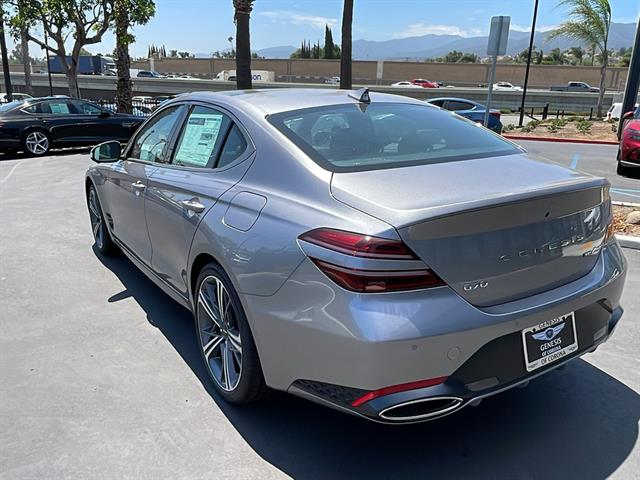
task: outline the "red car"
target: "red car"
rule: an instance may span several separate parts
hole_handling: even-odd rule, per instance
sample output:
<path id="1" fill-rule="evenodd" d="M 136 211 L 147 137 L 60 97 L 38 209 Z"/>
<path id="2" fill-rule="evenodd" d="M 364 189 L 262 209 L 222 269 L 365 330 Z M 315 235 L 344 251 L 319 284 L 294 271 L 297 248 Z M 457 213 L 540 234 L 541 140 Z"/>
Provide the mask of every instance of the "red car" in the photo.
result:
<path id="1" fill-rule="evenodd" d="M 410 82 L 415 85 L 418 85 L 424 88 L 439 88 L 439 84 L 437 82 L 433 82 L 425 79 L 414 79 Z"/>
<path id="2" fill-rule="evenodd" d="M 630 113 L 624 116 L 623 121 L 626 121 L 622 132 L 618 156 L 617 174 L 622 175 L 631 175 L 633 171 L 640 174 L 640 107 L 638 107 L 633 114 Z"/>

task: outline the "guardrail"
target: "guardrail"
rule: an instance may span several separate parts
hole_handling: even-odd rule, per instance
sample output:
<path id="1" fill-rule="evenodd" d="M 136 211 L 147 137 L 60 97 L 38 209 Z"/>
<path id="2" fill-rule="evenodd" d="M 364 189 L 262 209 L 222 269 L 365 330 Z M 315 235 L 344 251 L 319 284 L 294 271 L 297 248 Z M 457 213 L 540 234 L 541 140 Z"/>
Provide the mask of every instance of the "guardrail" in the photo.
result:
<path id="1" fill-rule="evenodd" d="M 134 94 L 154 96 L 173 94 L 195 91 L 216 91 L 235 90 L 237 85 L 233 82 L 195 79 L 165 79 L 133 78 Z M 527 107 L 541 108 L 548 104 L 551 110 L 563 110 L 573 112 L 588 112 L 597 105 L 598 93 L 554 92 L 546 90 L 529 90 L 527 94 Z M 457 97 L 482 102 L 486 102 L 487 88 L 472 88 L 446 87 L 435 89 L 402 88 L 378 85 L 366 85 L 373 91 L 403 95 L 424 100 L 439 97 Z M 79 78 L 79 86 L 83 97 L 97 99 L 115 97 L 116 78 L 109 76 L 81 76 Z M 517 111 L 521 104 L 522 92 L 514 91 L 495 91 L 493 97 L 492 107 Z M 255 83 L 254 88 L 307 88 L 336 89 L 335 85 L 320 84 L 272 82 L 274 83 Z M 37 95 L 48 95 L 50 90 L 47 75 L 37 74 L 31 78 Z M 52 75 L 53 94 L 68 94 L 67 78 L 63 75 Z M 621 101 L 617 92 L 605 93 L 604 108 L 608 109 L 614 101 Z M 11 72 L 12 81 L 18 91 L 24 83 L 23 73 Z M 355 85 L 356 88 L 365 85 Z"/>

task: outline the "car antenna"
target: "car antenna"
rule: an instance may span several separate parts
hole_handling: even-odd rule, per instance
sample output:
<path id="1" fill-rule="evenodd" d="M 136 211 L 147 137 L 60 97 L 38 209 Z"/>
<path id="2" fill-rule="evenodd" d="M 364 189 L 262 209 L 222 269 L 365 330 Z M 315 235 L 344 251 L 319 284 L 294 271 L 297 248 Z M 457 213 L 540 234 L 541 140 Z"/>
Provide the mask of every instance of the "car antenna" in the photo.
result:
<path id="1" fill-rule="evenodd" d="M 371 102 L 371 101 L 369 93 L 369 89 L 367 87 L 363 87 L 348 94 L 348 96 L 357 100 L 358 102 L 367 104 Z"/>

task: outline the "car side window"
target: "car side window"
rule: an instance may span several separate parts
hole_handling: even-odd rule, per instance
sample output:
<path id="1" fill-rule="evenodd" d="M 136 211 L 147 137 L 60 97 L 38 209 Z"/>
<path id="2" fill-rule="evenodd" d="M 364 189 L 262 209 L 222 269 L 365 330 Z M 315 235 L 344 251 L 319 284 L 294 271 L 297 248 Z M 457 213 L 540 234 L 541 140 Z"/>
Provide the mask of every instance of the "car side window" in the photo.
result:
<path id="1" fill-rule="evenodd" d="M 248 144 L 244 136 L 238 126 L 233 124 L 228 134 L 215 168 L 223 167 L 230 164 L 241 156 L 246 151 Z"/>
<path id="2" fill-rule="evenodd" d="M 135 140 L 129 157 L 151 162 L 168 163 L 168 143 L 172 131 L 179 119 L 182 111 L 182 106 L 172 106 L 160 112 L 147 123 L 138 133 Z"/>
<path id="3" fill-rule="evenodd" d="M 176 165 L 206 168 L 213 168 L 215 164 L 222 143 L 231 123 L 230 118 L 221 112 L 212 108 L 200 106 L 195 106 L 190 113 L 182 129 L 172 162 Z"/>
<path id="4" fill-rule="evenodd" d="M 100 115 L 103 111 L 97 106 L 88 102 L 74 100 L 72 103 L 76 111 L 76 113 L 86 115 Z"/>
<path id="5" fill-rule="evenodd" d="M 442 100 L 438 100 L 434 101 L 428 102 L 438 107 L 442 107 L 444 103 L 444 101 Z"/>
<path id="6" fill-rule="evenodd" d="M 68 101 L 60 100 L 53 100 L 51 101 L 43 102 L 39 104 L 41 111 L 40 113 L 44 113 L 56 115 L 69 115 L 71 112 L 70 104 Z"/>
<path id="7" fill-rule="evenodd" d="M 465 102 L 457 101 L 453 101 L 451 100 L 447 102 L 446 109 L 450 111 L 455 111 L 468 110 L 474 107 L 470 104 Z"/>

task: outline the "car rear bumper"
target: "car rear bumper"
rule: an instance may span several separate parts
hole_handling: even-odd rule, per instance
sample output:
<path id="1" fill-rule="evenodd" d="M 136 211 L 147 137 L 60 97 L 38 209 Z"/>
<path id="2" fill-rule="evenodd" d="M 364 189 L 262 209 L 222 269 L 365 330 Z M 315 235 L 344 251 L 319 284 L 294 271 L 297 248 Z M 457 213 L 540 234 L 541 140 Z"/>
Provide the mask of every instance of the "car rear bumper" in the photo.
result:
<path id="1" fill-rule="evenodd" d="M 266 297 L 244 295 L 243 300 L 256 342 L 267 384 L 273 388 L 287 391 L 338 409 L 383 422 L 400 423 L 428 420 L 451 413 L 482 398 L 525 382 L 595 348 L 609 337 L 623 312 L 619 304 L 626 272 L 626 263 L 617 242 L 612 241 L 604 248 L 593 270 L 582 278 L 552 290 L 506 304 L 482 308 L 471 305 L 447 287 L 412 292 L 360 295 L 343 290 L 324 277 L 310 261 L 304 261 L 275 295 Z M 524 329 L 571 312 L 575 312 L 578 350 L 547 367 L 528 373 L 525 368 L 521 333 Z M 382 388 L 446 376 L 446 381 L 438 385 L 381 396 L 356 407 L 351 406 L 354 400 L 371 391 Z M 420 410 L 427 412 L 417 418 L 388 418 L 413 416 L 401 412 Z"/>

